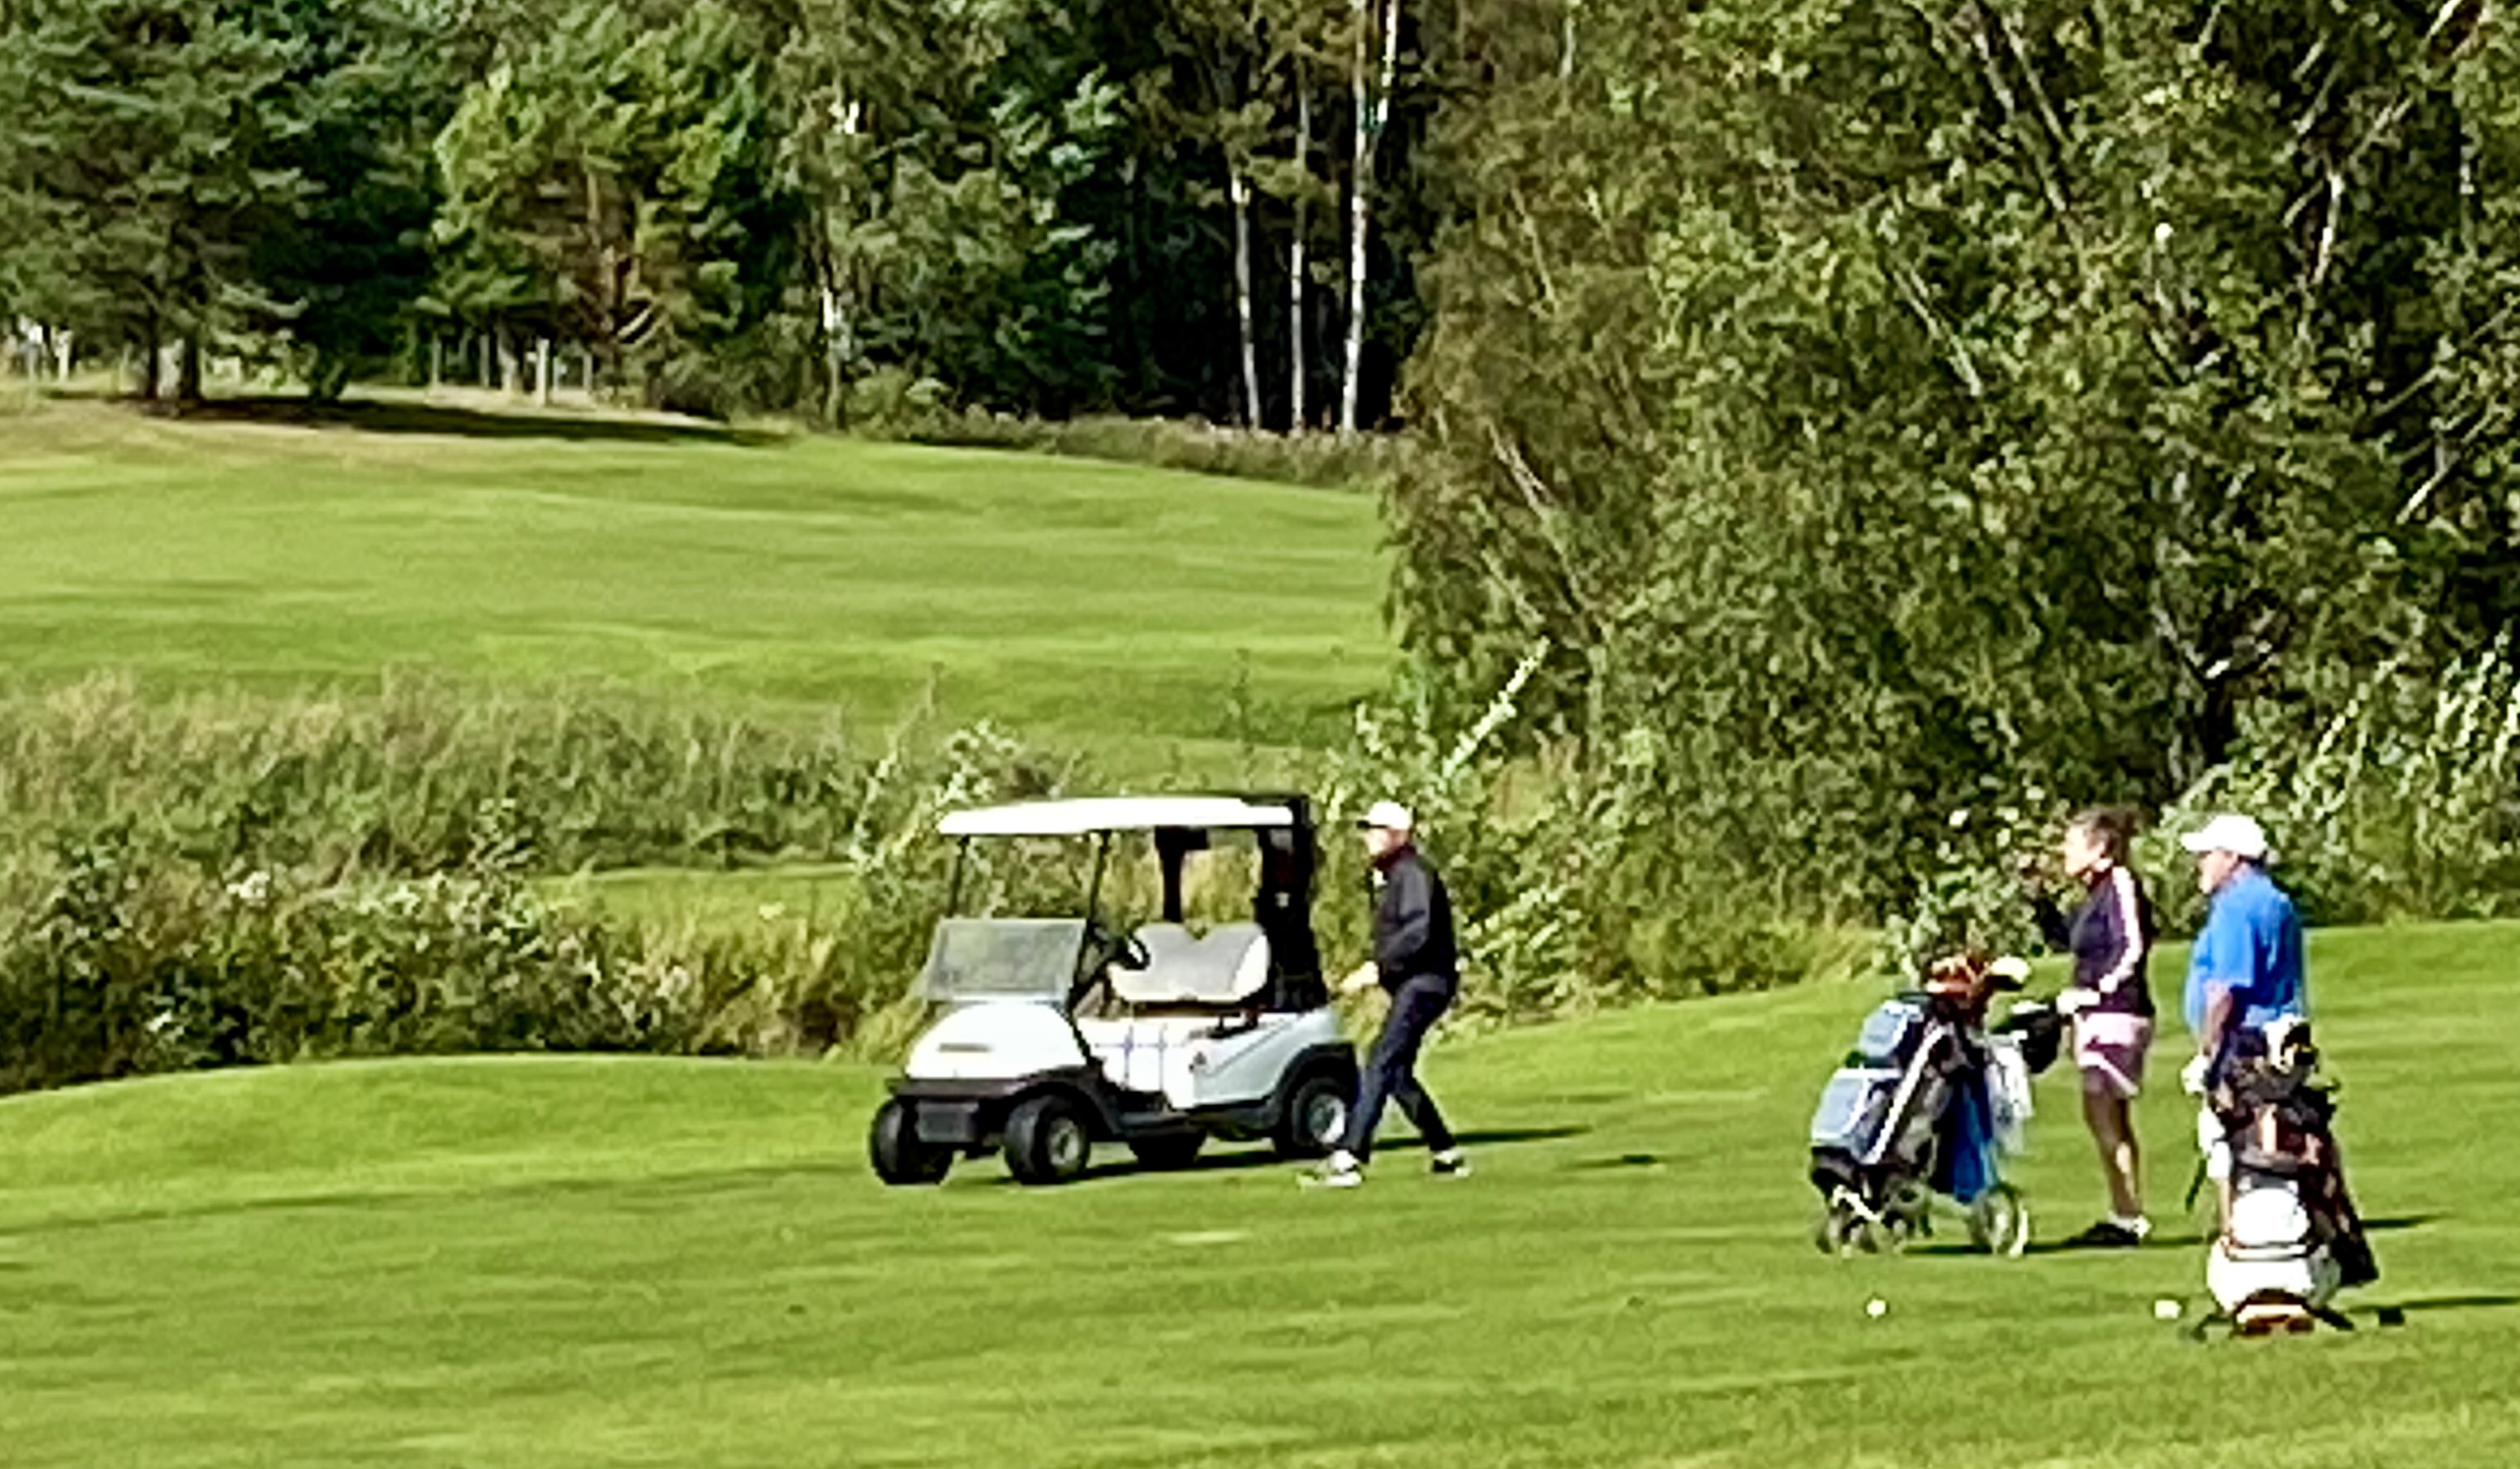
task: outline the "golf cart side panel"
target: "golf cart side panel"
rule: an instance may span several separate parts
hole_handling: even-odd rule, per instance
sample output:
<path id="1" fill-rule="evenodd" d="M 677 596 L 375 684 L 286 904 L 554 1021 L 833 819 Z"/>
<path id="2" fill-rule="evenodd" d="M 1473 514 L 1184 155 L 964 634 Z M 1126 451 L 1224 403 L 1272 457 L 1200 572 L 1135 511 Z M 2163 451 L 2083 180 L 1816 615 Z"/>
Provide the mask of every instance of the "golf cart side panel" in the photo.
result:
<path id="1" fill-rule="evenodd" d="M 1185 1110 L 1203 1128 L 1222 1136 L 1240 1138 L 1267 1136 L 1277 1129 L 1294 1092 L 1310 1076 L 1326 1075 L 1336 1080 L 1344 1093 L 1352 1096 L 1358 1077 L 1358 1063 L 1353 1046 L 1342 1038 L 1315 1042 L 1281 1062 L 1272 1088 L 1261 1094 L 1229 1100 L 1212 1100 Z"/>
<path id="2" fill-rule="evenodd" d="M 1220 1016 L 1214 1013 L 1158 1013 L 1079 1019 L 1076 1026 L 1107 1080 L 1121 1091 L 1161 1094 L 1172 1106 L 1185 1111 L 1264 1101 L 1279 1090 L 1287 1067 L 1302 1053 L 1332 1044 L 1343 1047 L 1334 1014 L 1326 1010 L 1293 1015 Z"/>
<path id="3" fill-rule="evenodd" d="M 1346 1051 L 1334 1013 L 1326 1009 L 1280 1017 L 1247 1029 L 1212 1036 L 1188 1057 L 1176 1075 L 1167 1078 L 1166 1093 L 1181 1107 L 1191 1110 L 1273 1097 L 1306 1053 L 1333 1046 Z"/>

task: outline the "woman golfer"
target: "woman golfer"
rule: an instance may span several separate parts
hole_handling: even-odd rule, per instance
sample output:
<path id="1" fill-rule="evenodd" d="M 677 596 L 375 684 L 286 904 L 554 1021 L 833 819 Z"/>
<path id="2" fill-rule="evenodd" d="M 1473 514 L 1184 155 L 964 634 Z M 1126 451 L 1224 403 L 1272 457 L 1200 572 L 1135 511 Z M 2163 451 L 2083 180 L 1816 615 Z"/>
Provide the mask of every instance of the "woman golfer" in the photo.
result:
<path id="1" fill-rule="evenodd" d="M 2072 954 L 2074 982 L 2059 998 L 2059 1007 L 2073 1016 L 2075 1060 L 2081 1073 L 2083 1110 L 2106 1177 L 2111 1212 L 2068 1243 L 2090 1247 L 2133 1247 L 2151 1231 L 2142 1205 L 2139 1147 L 2132 1126 L 2130 1103 L 2139 1091 L 2155 1020 L 2146 968 L 2155 931 L 2150 904 L 2140 880 L 2126 864 L 2131 823 L 2121 812 L 2094 809 L 2074 817 L 2061 837 L 2060 854 L 2065 874 L 2083 886 L 2083 900 L 2070 917 L 2042 893 L 2032 895 L 2039 924 L 2050 947 Z"/>

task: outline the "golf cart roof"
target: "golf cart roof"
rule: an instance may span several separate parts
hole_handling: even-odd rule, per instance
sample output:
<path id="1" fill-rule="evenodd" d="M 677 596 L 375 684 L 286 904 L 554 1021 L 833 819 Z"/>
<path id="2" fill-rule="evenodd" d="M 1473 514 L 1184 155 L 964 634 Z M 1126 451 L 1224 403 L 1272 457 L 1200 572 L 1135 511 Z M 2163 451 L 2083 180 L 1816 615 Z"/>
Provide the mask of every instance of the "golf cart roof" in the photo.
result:
<path id="1" fill-rule="evenodd" d="M 1295 826 L 1295 812 L 1284 803 L 1254 803 L 1236 796 L 1173 795 L 1106 797 L 1034 802 L 948 813 L 938 824 L 938 833 L 948 836 L 1061 836 L 1166 828 L 1246 829 Z"/>

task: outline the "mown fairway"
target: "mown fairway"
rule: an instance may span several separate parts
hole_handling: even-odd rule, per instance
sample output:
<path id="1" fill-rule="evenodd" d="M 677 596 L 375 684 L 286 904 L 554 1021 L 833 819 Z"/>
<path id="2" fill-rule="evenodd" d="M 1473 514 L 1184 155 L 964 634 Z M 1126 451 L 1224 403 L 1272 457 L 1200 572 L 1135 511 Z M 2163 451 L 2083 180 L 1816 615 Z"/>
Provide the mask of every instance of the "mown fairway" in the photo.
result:
<path id="1" fill-rule="evenodd" d="M 1314 744 L 1339 729 L 1341 703 L 1377 686 L 1389 658 L 1377 608 L 1384 580 L 1372 498 L 1073 461 L 805 439 L 755 442 L 683 425 L 371 405 L 333 426 L 158 422 L 92 405 L 61 404 L 0 424 L 0 682 L 42 685 L 128 669 L 150 689 L 370 687 L 388 669 L 525 690 L 595 682 L 661 697 L 884 722 L 933 692 L 948 720 L 982 718 L 1142 769 L 1238 744 Z"/>
<path id="2" fill-rule="evenodd" d="M 1229 1154 L 1181 1177 L 1111 1173 L 1059 1192 L 1013 1188 L 994 1161 L 965 1167 L 941 1191 L 885 1193 L 865 1174 L 858 1144 L 878 1076 L 847 1067 L 557 1058 L 348 1066 L 166 1080 L 0 1101 L 0 1392 L 11 1469 L 117 1465 L 2507 1465 L 2520 1455 L 2520 1185 L 2503 1160 L 2520 1116 L 2510 1080 L 2518 928 L 2500 926 L 2317 935 L 2313 981 L 2348 1094 L 2344 1134 L 2387 1278 L 2358 1304 L 2408 1306 L 2405 1329 L 2259 1344 L 2190 1344 L 2152 1318 L 2152 1301 L 2200 1287 L 2198 1230 L 2175 1207 L 2189 1159 L 2182 1101 L 2157 1091 L 2143 1115 L 2168 1243 L 2137 1254 L 1824 1260 L 1807 1246 L 1801 1135 L 1816 1089 L 1874 993 L 1851 985 L 1642 1011 L 1445 1047 L 1432 1082 L 1481 1141 L 1475 1179 L 1433 1180 L 1402 1150 L 1356 1195 L 1300 1192 L 1283 1167 Z M 2098 1195 L 2065 1075 L 2051 1073 L 2024 1183 L 2051 1239 L 2086 1222 Z"/>

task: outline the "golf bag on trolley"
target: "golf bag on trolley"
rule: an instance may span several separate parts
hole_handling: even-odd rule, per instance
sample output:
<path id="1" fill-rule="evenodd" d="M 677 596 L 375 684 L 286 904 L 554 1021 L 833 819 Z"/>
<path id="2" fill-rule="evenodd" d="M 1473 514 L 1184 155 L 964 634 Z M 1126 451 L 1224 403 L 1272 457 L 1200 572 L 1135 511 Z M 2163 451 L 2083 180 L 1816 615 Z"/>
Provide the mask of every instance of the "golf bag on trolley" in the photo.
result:
<path id="1" fill-rule="evenodd" d="M 2229 1202 L 2223 1227 L 2207 1253 L 2207 1284 L 2223 1314 L 2242 1333 L 2309 1329 L 2317 1321 L 2347 1324 L 2327 1304 L 2337 1290 L 2377 1280 L 2377 1265 L 2346 1186 L 2332 1129 L 2334 1091 L 2317 1077 L 2318 1055 L 2305 1022 L 2284 1022 L 2270 1030 L 2239 1032 L 2212 1081 L 2199 1126 L 2209 1173 L 2228 1181 Z"/>
<path id="2" fill-rule="evenodd" d="M 1814 1240 L 1825 1252 L 1895 1249 L 1929 1229 L 1933 1197 L 1947 1196 L 1965 1209 L 1971 1241 L 1991 1253 L 2018 1255 L 2028 1242 L 2027 1204 L 2002 1177 L 2001 1157 L 2019 1150 L 2031 1107 L 2030 1079 L 2054 1063 L 2065 1019 L 2044 1002 L 2023 1005 L 1990 1033 L 1984 1021 L 1995 994 L 2019 988 L 2027 969 L 2020 961 L 1964 954 L 1936 963 L 1923 990 L 1896 995 L 1868 1016 L 1855 1046 L 1825 1086 L 1811 1124 L 1811 1179 L 1825 1204 Z"/>

